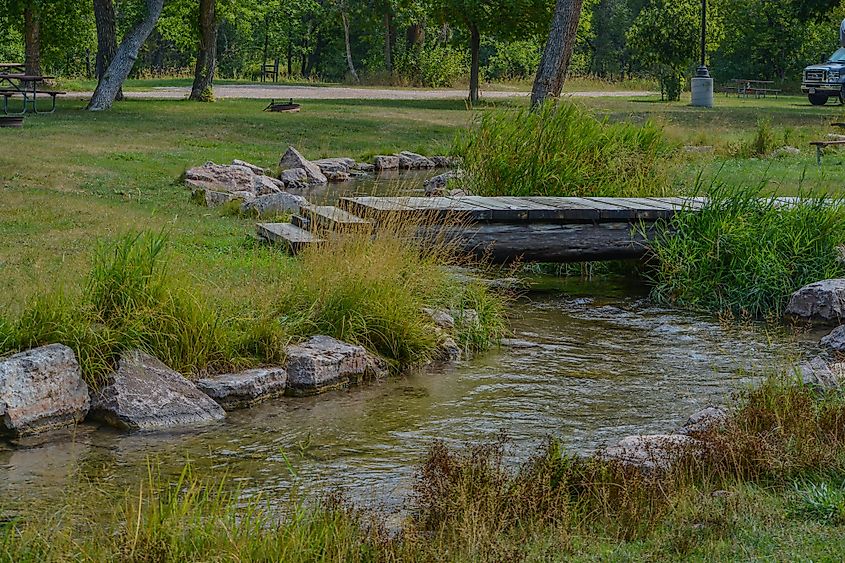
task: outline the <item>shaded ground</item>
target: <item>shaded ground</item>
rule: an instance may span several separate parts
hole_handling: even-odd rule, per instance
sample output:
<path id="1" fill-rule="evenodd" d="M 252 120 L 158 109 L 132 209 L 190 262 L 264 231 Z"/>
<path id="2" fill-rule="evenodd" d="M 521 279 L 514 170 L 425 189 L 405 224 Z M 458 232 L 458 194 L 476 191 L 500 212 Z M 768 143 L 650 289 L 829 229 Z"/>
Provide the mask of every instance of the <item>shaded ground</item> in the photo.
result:
<path id="1" fill-rule="evenodd" d="M 290 85 L 247 84 L 240 85 L 231 84 L 215 86 L 215 97 L 222 99 L 278 99 L 313 100 L 322 99 L 421 100 L 462 99 L 467 98 L 467 91 L 463 89 L 436 89 L 362 88 Z M 174 86 L 164 86 L 142 91 L 125 92 L 127 97 L 133 99 L 184 99 L 190 94 L 190 87 Z M 571 92 L 570 96 L 577 97 L 626 97 L 653 96 L 655 93 L 644 91 L 598 91 Z M 483 98 L 494 99 L 526 97 L 531 93 L 522 91 L 511 91 L 491 90 L 482 92 Z M 69 92 L 69 96 L 75 98 L 89 98 L 92 92 Z"/>

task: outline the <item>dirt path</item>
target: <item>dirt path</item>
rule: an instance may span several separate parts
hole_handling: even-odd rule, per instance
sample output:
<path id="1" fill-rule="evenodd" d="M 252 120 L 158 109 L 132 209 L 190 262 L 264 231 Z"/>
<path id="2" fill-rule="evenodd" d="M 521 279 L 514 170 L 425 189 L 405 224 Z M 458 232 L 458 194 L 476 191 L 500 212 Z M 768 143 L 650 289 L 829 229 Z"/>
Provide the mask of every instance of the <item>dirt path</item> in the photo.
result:
<path id="1" fill-rule="evenodd" d="M 408 100 L 462 99 L 467 97 L 467 91 L 454 89 L 444 90 L 367 88 L 265 85 L 223 85 L 215 87 L 215 97 L 220 98 L 265 99 L 352 99 Z M 159 87 L 148 91 L 126 92 L 126 97 L 133 99 L 182 99 L 187 97 L 190 91 L 189 87 Z M 654 92 L 632 91 L 593 91 L 566 93 L 574 97 L 628 97 L 651 96 Z M 527 97 L 529 92 L 499 91 L 482 91 L 482 98 L 493 99 Z M 76 98 L 90 97 L 90 92 L 69 92 L 69 96 Z"/>

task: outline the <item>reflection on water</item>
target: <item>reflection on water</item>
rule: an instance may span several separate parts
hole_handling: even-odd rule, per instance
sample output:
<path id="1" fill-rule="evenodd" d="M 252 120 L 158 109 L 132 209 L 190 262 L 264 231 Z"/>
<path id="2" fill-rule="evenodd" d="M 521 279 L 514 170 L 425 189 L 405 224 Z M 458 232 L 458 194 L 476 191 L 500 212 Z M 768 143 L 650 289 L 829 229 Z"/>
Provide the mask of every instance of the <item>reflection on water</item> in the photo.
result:
<path id="1" fill-rule="evenodd" d="M 540 346 L 497 350 L 448 370 L 416 374 L 360 388 L 306 399 L 283 399 L 249 410 L 233 413 L 223 422 L 190 432 L 127 435 L 83 426 L 74 443 L 52 443 L 44 446 L 0 452 L 0 497 L 13 507 L 61 495 L 65 485 L 80 474 L 120 491 L 145 476 L 148 460 L 157 460 L 165 474 L 176 474 L 188 458 L 205 474 L 227 472 L 248 494 L 260 491 L 271 498 L 283 498 L 294 480 L 309 492 L 335 485 L 347 489 L 353 498 L 397 506 L 405 495 L 415 467 L 433 439 L 457 443 L 489 440 L 502 430 L 513 438 L 516 455 L 532 455 L 535 445 L 549 436 L 559 437 L 572 449 L 582 453 L 631 433 L 669 431 L 702 405 L 723 402 L 744 380 L 738 369 L 762 370 L 767 365 L 808 353 L 809 342 L 767 333 L 760 327 L 722 327 L 713 319 L 655 305 L 621 287 L 592 284 L 522 299 L 513 305 L 515 337 Z M 290 475 L 288 460 L 297 477 Z"/>
<path id="2" fill-rule="evenodd" d="M 387 196 L 424 196 L 423 181 L 446 171 L 441 169 L 439 170 L 385 171 L 374 175 L 362 176 L 347 182 L 333 183 L 311 187 L 298 193 L 306 197 L 310 202 L 320 205 L 336 205 L 339 198 L 368 195 Z"/>

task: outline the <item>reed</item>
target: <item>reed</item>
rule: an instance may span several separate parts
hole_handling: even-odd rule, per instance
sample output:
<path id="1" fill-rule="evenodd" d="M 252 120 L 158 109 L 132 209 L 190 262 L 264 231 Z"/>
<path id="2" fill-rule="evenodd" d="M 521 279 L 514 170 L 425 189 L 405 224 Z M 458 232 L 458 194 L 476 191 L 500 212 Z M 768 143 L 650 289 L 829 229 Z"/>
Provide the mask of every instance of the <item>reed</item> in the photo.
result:
<path id="1" fill-rule="evenodd" d="M 532 111 L 526 108 L 485 111 L 474 127 L 457 137 L 453 152 L 463 157 L 466 171 L 465 185 L 472 193 L 487 196 L 655 196 L 667 195 L 672 191 L 669 173 L 673 164 L 674 147 L 667 141 L 661 128 L 651 121 L 641 125 L 629 123 L 614 123 L 597 118 L 586 109 L 572 102 L 550 101 Z"/>
<path id="2" fill-rule="evenodd" d="M 781 317 L 791 294 L 804 285 L 825 279 L 841 277 L 845 272 L 838 249 L 845 243 L 845 210 L 841 196 L 804 194 L 799 204 L 781 206 L 774 195 L 766 194 L 762 186 L 740 187 L 716 183 L 709 189 L 707 205 L 697 213 L 679 213 L 658 234 L 652 244 L 654 257 L 646 274 L 653 286 L 651 295 L 659 301 L 679 304 L 687 307 L 746 317 L 775 319 Z"/>

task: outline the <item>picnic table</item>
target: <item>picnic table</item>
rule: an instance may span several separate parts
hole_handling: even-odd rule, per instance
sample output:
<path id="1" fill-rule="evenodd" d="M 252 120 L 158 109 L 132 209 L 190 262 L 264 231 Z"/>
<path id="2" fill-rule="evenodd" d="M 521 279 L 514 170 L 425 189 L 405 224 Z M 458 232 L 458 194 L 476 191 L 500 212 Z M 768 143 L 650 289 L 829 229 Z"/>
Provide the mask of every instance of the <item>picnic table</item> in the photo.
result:
<path id="1" fill-rule="evenodd" d="M 753 95 L 757 98 L 765 97 L 770 94 L 776 96 L 781 93 L 780 89 L 773 88 L 775 82 L 770 80 L 742 79 L 731 79 L 731 85 L 725 87 L 725 94 L 733 92 L 739 97 L 748 97 Z"/>
<path id="2" fill-rule="evenodd" d="M 22 115 L 30 111 L 34 113 L 53 113 L 56 108 L 56 97 L 66 93 L 58 91 L 46 89 L 42 86 L 46 81 L 55 78 L 51 76 L 31 75 L 21 72 L 6 72 L 0 71 L 0 94 L 3 98 L 3 111 L 5 115 Z M 51 109 L 47 111 L 39 111 L 37 104 L 38 95 L 46 95 L 50 97 L 52 102 Z M 22 108 L 20 112 L 9 112 L 9 99 L 18 96 L 22 98 Z M 0 63 L 7 68 L 16 68 L 23 66 L 16 63 Z"/>
<path id="3" fill-rule="evenodd" d="M 22 63 L 18 63 L 0 62 L 0 72 L 14 72 L 25 73 L 25 65 Z"/>

